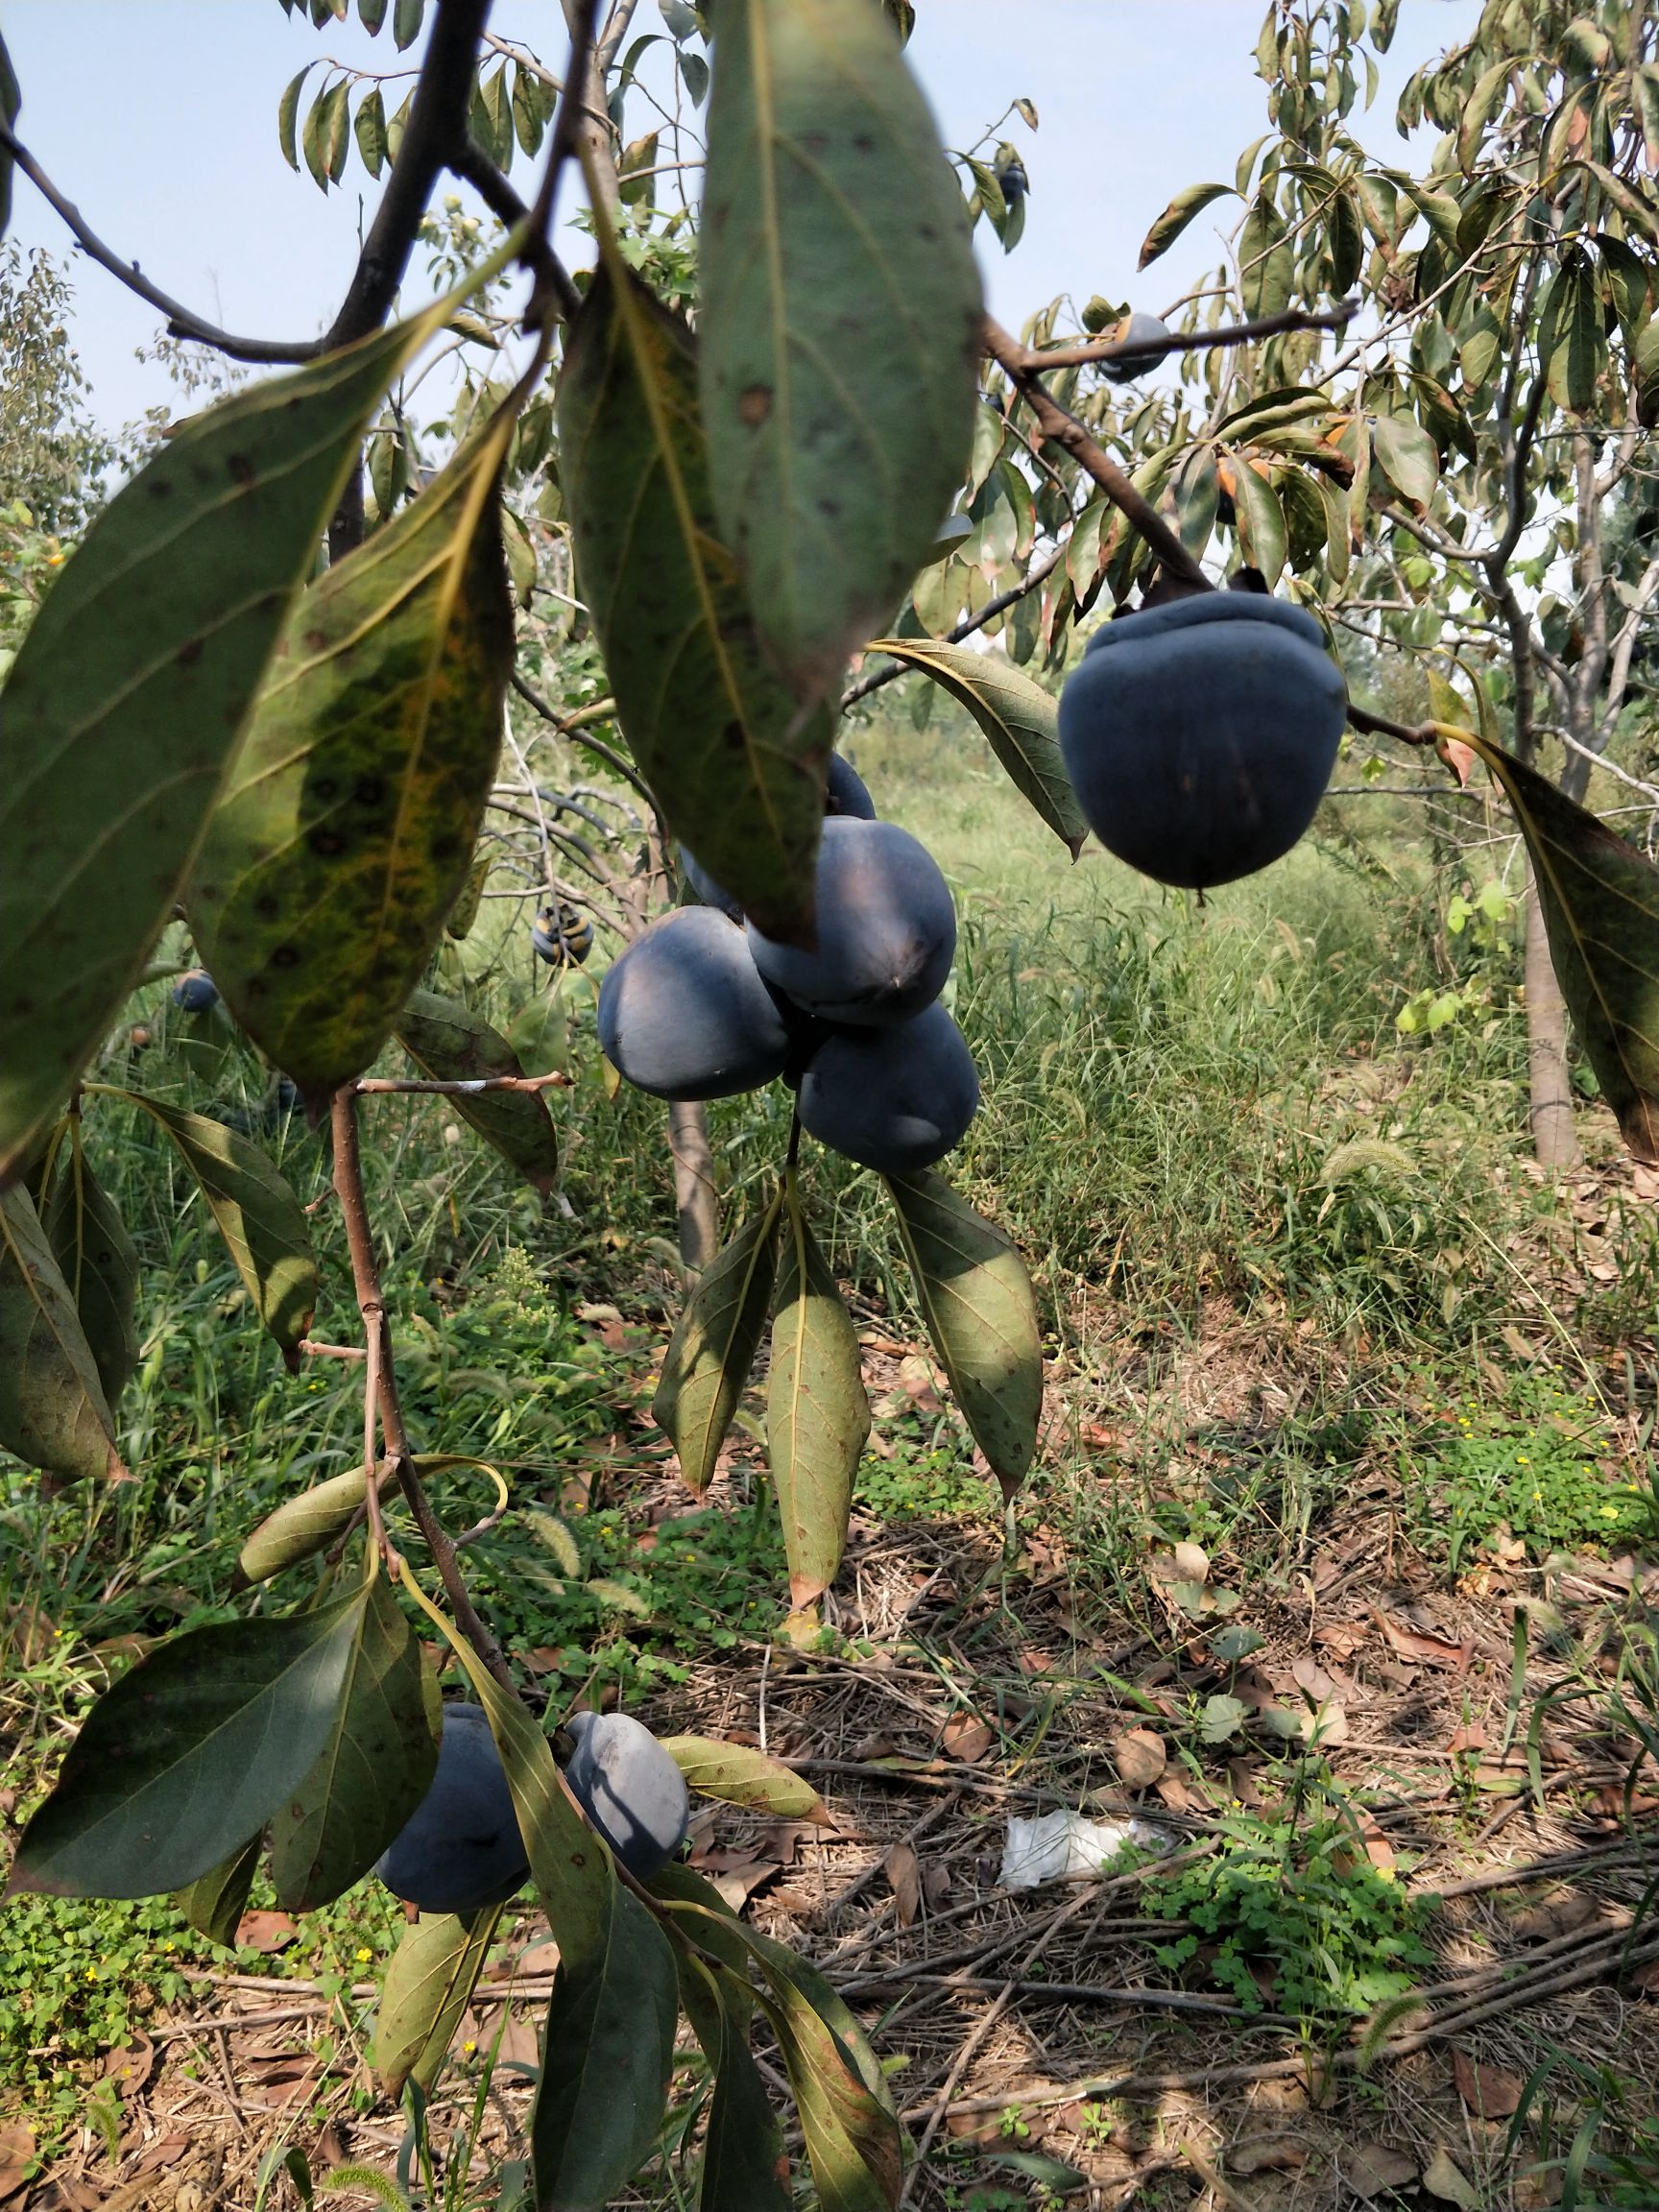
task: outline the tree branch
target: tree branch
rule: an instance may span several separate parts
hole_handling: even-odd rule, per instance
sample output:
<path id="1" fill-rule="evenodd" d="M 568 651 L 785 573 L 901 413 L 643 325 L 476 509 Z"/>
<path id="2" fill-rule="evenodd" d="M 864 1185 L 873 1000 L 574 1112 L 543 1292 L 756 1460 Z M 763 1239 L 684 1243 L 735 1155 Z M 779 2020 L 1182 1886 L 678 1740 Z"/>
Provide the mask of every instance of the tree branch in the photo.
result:
<path id="1" fill-rule="evenodd" d="M 1194 557 L 1125 472 L 1099 445 L 1086 427 L 1054 400 L 1027 362 L 1026 350 L 988 315 L 983 323 L 983 345 L 1032 410 L 1046 439 L 1063 447 L 1102 490 L 1152 549 L 1167 573 L 1202 591 L 1214 589 Z"/>
<path id="2" fill-rule="evenodd" d="M 1068 546 L 1063 542 L 1029 571 L 1020 583 L 992 598 L 976 613 L 965 617 L 946 635 L 943 643 L 958 643 L 981 629 L 989 620 L 1028 595 L 1051 574 L 1063 559 Z M 840 704 L 843 712 L 851 706 L 910 671 L 905 662 L 896 661 L 876 673 L 862 678 L 843 693 Z"/>
<path id="3" fill-rule="evenodd" d="M 169 334 L 207 346 L 230 357 L 254 364 L 295 365 L 316 358 L 325 349 L 323 339 L 298 342 L 271 341 L 235 336 L 205 321 L 145 276 L 136 262 L 126 262 L 93 231 L 78 208 L 54 183 L 7 125 L 0 120 L 0 145 L 58 214 L 87 256 L 166 318 Z"/>
<path id="4" fill-rule="evenodd" d="M 347 1084 L 334 1095 L 331 1110 L 334 1188 L 345 1225 L 356 1296 L 370 1350 L 370 1370 L 377 1385 L 378 1413 L 388 1457 L 397 1470 L 399 1483 L 433 1559 L 458 1624 L 492 1675 L 515 1695 L 517 1690 L 499 1645 L 475 1609 L 456 1558 L 453 1544 L 436 1518 L 420 1483 L 402 1415 L 392 1357 L 389 1326 L 374 1254 L 362 1170 L 357 1118 L 357 1085 Z"/>
<path id="5" fill-rule="evenodd" d="M 1294 309 L 1208 332 L 1173 333 L 1152 340 L 1133 342 L 1100 339 L 1054 349 L 1022 349 L 1026 367 L 1039 372 L 1085 364 L 1145 361 L 1152 365 L 1171 350 L 1193 351 L 1244 344 L 1256 339 L 1297 330 L 1342 330 L 1359 310 L 1357 300 L 1324 311 Z"/>

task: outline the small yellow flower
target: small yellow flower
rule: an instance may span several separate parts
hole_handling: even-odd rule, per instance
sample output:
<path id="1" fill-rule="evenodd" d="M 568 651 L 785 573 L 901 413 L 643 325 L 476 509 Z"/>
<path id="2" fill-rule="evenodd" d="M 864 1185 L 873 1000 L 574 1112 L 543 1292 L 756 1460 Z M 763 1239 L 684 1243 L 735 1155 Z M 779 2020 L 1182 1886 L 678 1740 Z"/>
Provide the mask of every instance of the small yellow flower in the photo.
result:
<path id="1" fill-rule="evenodd" d="M 360 1946 L 354 1956 L 358 1963 L 366 1963 L 371 1961 L 373 1955 L 372 1949 L 366 1946 Z"/>
<path id="2" fill-rule="evenodd" d="M 84 1971 L 84 1979 L 89 1982 L 95 1982 L 98 1978 L 97 1969 L 93 1966 L 88 1966 Z"/>
<path id="3" fill-rule="evenodd" d="M 1599 1508 L 1600 1517 L 1610 1519 L 1618 1519 L 1618 1508 L 1610 1503 Z"/>
<path id="4" fill-rule="evenodd" d="M 1521 1466 L 1527 1466 L 1530 1464 L 1529 1458 L 1524 1455 L 1517 1455 L 1517 1464 Z"/>

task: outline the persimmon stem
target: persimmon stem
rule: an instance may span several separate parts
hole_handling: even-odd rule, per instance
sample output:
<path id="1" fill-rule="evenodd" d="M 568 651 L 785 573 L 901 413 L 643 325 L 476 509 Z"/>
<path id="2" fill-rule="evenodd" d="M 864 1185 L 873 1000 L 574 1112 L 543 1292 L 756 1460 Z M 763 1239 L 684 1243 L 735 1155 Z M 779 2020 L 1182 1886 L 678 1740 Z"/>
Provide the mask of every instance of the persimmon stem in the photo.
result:
<path id="1" fill-rule="evenodd" d="M 378 1417 L 388 1457 L 397 1469 L 398 1482 L 437 1569 L 458 1626 L 492 1675 L 513 1695 L 518 1693 L 501 1648 L 472 1602 L 451 1541 L 436 1516 L 419 1479 L 401 1410 L 363 1178 L 357 1117 L 357 1087 L 348 1083 L 335 1094 L 331 1108 L 333 1181 L 345 1226 L 355 1291 L 374 1376 Z M 372 1471 L 365 1495 L 374 1516 L 380 1507 Z"/>

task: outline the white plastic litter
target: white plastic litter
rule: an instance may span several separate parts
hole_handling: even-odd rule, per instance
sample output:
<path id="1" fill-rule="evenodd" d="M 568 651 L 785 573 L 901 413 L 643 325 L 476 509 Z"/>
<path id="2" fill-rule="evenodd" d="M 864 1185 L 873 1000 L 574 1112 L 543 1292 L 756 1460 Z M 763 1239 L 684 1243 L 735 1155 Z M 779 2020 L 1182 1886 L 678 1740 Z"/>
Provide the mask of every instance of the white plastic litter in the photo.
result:
<path id="1" fill-rule="evenodd" d="M 1070 1876 L 1099 1874 L 1127 1846 L 1160 1852 L 1170 1850 L 1172 1840 L 1166 1832 L 1139 1817 L 1098 1821 L 1075 1812 L 1062 1810 L 1032 1818 L 1010 1819 L 998 1879 L 1000 1887 L 1017 1892 Z"/>

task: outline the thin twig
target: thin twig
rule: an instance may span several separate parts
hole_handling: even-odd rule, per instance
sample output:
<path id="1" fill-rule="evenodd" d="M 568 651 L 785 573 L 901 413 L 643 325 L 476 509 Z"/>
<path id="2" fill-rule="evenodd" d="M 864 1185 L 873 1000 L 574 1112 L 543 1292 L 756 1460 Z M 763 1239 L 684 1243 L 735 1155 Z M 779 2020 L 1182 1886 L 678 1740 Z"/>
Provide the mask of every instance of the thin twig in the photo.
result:
<path id="1" fill-rule="evenodd" d="M 1297 330 L 1342 330 L 1358 311 L 1358 301 L 1353 300 L 1322 312 L 1294 309 L 1205 332 L 1182 333 L 1170 331 L 1154 339 L 1132 342 L 1103 339 L 1051 349 L 1022 349 L 1025 366 L 1035 372 L 1097 363 L 1132 362 L 1142 359 L 1154 365 L 1170 351 L 1192 351 L 1245 344 L 1256 339 Z"/>
<path id="2" fill-rule="evenodd" d="M 1046 439 L 1067 450 L 1146 541 L 1169 575 L 1200 590 L 1215 588 L 1190 550 L 1118 463 L 1111 459 L 1083 423 L 1059 405 L 1027 364 L 1027 352 L 989 315 L 982 325 L 985 350 L 998 363 L 1034 414 Z"/>
<path id="3" fill-rule="evenodd" d="M 1065 557 L 1067 546 L 1064 541 L 1028 571 L 1021 582 L 990 599 L 978 611 L 962 618 L 940 642 L 957 644 L 983 628 L 990 620 L 1025 597 L 1046 580 Z M 875 674 L 863 677 L 843 693 L 840 704 L 843 712 L 854 704 L 910 671 L 908 663 L 895 661 Z"/>
<path id="4" fill-rule="evenodd" d="M 563 1070 L 529 1076 L 503 1076 L 447 1081 L 417 1079 L 361 1078 L 351 1087 L 357 1094 L 367 1095 L 400 1094 L 465 1095 L 503 1093 L 538 1093 L 553 1087 L 574 1087 L 574 1078 Z"/>
<path id="5" fill-rule="evenodd" d="M 357 1118 L 357 1088 L 349 1083 L 337 1092 L 332 1102 L 333 1180 L 346 1231 L 357 1301 L 368 1340 L 380 1336 L 378 1407 L 388 1457 L 397 1470 L 399 1484 L 433 1560 L 460 1629 L 492 1675 L 515 1695 L 517 1688 L 498 1643 L 476 1610 L 456 1558 L 454 1547 L 437 1518 L 420 1481 L 402 1416 L 391 1353 L 387 1317 L 375 1261 L 362 1168 Z"/>

